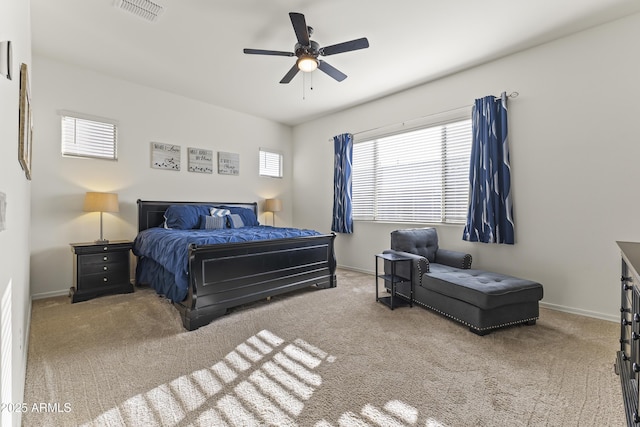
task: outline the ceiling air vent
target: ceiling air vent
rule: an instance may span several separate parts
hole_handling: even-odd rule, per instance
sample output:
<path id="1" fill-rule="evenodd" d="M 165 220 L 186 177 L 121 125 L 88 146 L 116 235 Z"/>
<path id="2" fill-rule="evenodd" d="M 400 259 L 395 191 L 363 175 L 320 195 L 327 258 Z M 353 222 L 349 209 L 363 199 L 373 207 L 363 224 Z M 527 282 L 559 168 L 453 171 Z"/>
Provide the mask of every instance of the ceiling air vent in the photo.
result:
<path id="1" fill-rule="evenodd" d="M 162 14 L 164 10 L 164 7 L 156 3 L 149 0 L 115 0 L 115 7 L 122 10 L 137 16 L 150 22 L 155 22 Z"/>

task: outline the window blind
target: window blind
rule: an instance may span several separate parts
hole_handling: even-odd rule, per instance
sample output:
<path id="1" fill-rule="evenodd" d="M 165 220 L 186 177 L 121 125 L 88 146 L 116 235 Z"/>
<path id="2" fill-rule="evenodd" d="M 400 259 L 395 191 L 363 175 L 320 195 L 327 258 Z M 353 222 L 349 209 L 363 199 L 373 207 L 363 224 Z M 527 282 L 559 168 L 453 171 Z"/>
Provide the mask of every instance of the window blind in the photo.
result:
<path id="1" fill-rule="evenodd" d="M 86 118 L 74 113 L 61 112 L 62 148 L 62 155 L 67 156 L 95 158 L 102 159 L 117 160 L 117 124 L 112 121 L 108 122 L 95 119 Z"/>
<path id="2" fill-rule="evenodd" d="M 414 130 L 354 144 L 352 186 L 353 217 L 357 220 L 366 220 L 400 222 L 424 222 L 465 223 L 468 206 L 468 176 L 472 134 L 471 120 L 463 120 Z"/>
<path id="3" fill-rule="evenodd" d="M 283 170 L 282 166 L 283 158 L 283 154 L 273 151 L 266 150 L 261 148 L 259 151 L 259 175 L 264 176 L 281 178 L 283 175 Z"/>

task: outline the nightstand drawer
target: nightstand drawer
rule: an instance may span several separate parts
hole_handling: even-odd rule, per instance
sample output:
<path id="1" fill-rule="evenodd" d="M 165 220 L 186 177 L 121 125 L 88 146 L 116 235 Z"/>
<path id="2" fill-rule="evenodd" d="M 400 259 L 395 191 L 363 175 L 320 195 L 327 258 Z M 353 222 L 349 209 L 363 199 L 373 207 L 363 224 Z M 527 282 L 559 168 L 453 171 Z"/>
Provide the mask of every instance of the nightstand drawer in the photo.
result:
<path id="1" fill-rule="evenodd" d="M 109 263 L 80 263 L 78 266 L 78 273 L 80 277 L 87 275 L 112 273 L 126 271 L 128 274 L 129 267 L 127 261 L 129 261 L 125 258 L 116 264 L 115 262 Z"/>
<path id="2" fill-rule="evenodd" d="M 106 273 L 90 274 L 86 274 L 78 279 L 78 286 L 82 289 L 87 289 L 117 285 L 129 283 L 129 274 L 128 269 L 121 269 L 118 271 L 114 271 Z"/>
<path id="3" fill-rule="evenodd" d="M 129 251 L 120 251 L 116 252 L 111 252 L 102 254 L 86 255 L 78 256 L 78 268 L 84 273 L 89 274 L 110 269 L 128 264 L 129 258 Z"/>

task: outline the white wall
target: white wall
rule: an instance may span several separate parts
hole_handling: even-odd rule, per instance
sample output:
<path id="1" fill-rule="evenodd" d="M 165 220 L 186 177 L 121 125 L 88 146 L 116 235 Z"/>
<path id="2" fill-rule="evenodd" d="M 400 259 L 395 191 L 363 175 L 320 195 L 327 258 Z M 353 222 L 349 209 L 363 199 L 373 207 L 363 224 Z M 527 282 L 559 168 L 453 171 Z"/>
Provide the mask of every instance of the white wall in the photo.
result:
<path id="1" fill-rule="evenodd" d="M 295 127 L 294 188 L 294 224 L 323 229 L 330 229 L 332 206 L 333 148 L 329 137 L 344 132 L 359 132 L 473 104 L 474 98 L 518 90 L 520 97 L 509 101 L 511 163 L 517 243 L 513 246 L 472 243 L 461 241 L 463 226 L 437 226 L 441 247 L 471 252 L 475 267 L 536 280 L 544 285 L 544 303 L 555 308 L 613 320 L 618 320 L 620 259 L 615 240 L 640 241 L 640 203 L 637 168 L 640 155 L 638 123 L 640 116 L 640 57 L 637 53 L 637 42 L 640 38 L 640 14 L 632 16 L 465 71 L 383 99 Z M 338 235 L 337 248 L 338 265 L 369 272 L 374 271 L 374 254 L 388 247 L 390 230 L 417 226 L 412 224 L 383 224 L 356 222 L 353 235 Z"/>
<path id="2" fill-rule="evenodd" d="M 34 297 L 43 297 L 65 293 L 72 284 L 72 256 L 69 243 L 96 240 L 99 236 L 99 214 L 81 212 L 85 191 L 118 192 L 121 212 L 115 214 L 104 213 L 104 236 L 108 239 L 134 239 L 137 229 L 137 200 L 238 201 L 258 201 L 277 196 L 283 200 L 283 211 L 276 214 L 277 224 L 290 224 L 292 220 L 292 148 L 290 127 L 119 80 L 35 55 L 33 68 L 36 132 L 33 159 L 31 280 Z M 60 156 L 60 109 L 119 120 L 118 161 L 70 158 Z M 240 154 L 240 176 L 233 176 L 187 172 L 187 147 L 193 147 Z M 182 145 L 182 170 L 178 172 L 150 168 L 150 141 Z M 284 179 L 258 177 L 258 147 L 266 147 L 284 152 Z M 259 220 L 270 224 L 272 220 L 270 215 L 259 215 Z"/>
<path id="3" fill-rule="evenodd" d="M 13 45 L 13 79 L 9 80 L 0 75 L 0 142 L 3 154 L 0 158 L 0 191 L 6 194 L 6 209 L 5 230 L 0 232 L 0 299 L 7 292 L 11 292 L 11 307 L 10 314 L 3 312 L 0 333 L 2 353 L 1 371 L 3 375 L 9 374 L 11 378 L 4 379 L 0 385 L 0 394 L 2 403 L 21 402 L 23 397 L 26 362 L 26 338 L 30 316 L 29 281 L 29 260 L 30 234 L 29 230 L 31 185 L 18 162 L 18 114 L 20 79 L 20 64 L 25 63 L 31 67 L 30 11 L 29 2 L 21 0 L 3 0 L 0 4 L 0 41 L 10 40 Z M 0 424 L 20 426 L 20 413 L 10 414 L 5 407 L 0 416 Z M 10 319 L 10 323 L 5 330 L 4 321 Z M 9 353 L 11 357 L 7 365 L 5 357 Z M 5 347 L 6 339 L 9 345 Z"/>

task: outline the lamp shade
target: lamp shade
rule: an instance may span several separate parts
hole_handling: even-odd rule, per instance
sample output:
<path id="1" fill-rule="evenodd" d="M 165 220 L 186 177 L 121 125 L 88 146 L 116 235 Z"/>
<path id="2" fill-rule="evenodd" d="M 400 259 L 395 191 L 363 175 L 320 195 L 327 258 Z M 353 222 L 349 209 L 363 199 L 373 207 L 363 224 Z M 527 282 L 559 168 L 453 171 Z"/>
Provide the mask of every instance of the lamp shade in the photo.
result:
<path id="1" fill-rule="evenodd" d="M 278 212 L 282 210 L 282 201 L 279 199 L 266 199 L 265 202 L 265 206 L 264 210 L 268 212 Z"/>
<path id="2" fill-rule="evenodd" d="M 87 192 L 84 200 L 83 211 L 88 212 L 119 212 L 118 195 L 114 193 Z"/>

